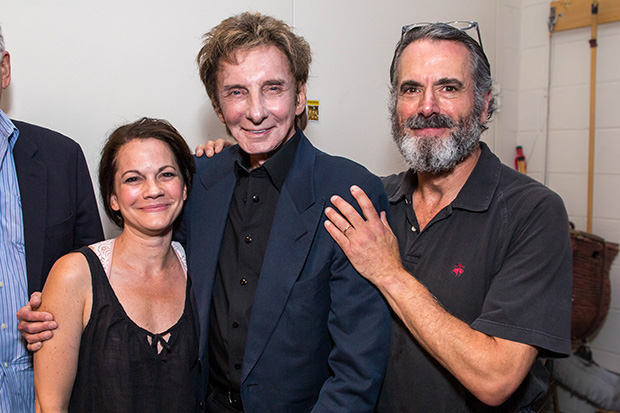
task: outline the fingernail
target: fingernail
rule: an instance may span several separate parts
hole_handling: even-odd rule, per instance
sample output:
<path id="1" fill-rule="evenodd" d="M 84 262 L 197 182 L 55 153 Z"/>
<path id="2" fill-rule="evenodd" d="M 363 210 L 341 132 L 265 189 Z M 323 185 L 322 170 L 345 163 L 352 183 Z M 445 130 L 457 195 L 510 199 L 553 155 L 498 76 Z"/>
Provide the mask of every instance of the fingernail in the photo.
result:
<path id="1" fill-rule="evenodd" d="M 359 190 L 359 187 L 355 185 L 354 184 L 351 188 L 351 191 L 354 192 Z"/>

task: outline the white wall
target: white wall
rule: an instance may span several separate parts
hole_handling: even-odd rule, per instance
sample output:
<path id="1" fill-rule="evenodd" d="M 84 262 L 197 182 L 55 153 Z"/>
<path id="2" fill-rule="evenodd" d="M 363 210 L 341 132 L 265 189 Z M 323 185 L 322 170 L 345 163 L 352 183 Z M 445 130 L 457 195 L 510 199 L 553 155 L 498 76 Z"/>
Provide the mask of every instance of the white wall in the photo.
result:
<path id="1" fill-rule="evenodd" d="M 495 59 L 496 2 L 475 0 L 391 0 L 375 2 L 317 0 L 312 2 L 289 0 L 226 1 L 182 0 L 175 1 L 151 0 L 84 2 L 65 0 L 1 0 L 0 17 L 7 48 L 11 52 L 13 71 L 12 86 L 3 94 L 2 109 L 12 117 L 48 127 L 72 137 L 82 145 L 94 177 L 102 144 L 107 134 L 117 126 L 142 116 L 166 118 L 178 128 L 192 147 L 205 140 L 224 136 L 226 132 L 215 115 L 198 77 L 194 60 L 203 34 L 224 18 L 245 10 L 258 11 L 278 17 L 293 25 L 311 44 L 314 56 L 308 88 L 308 99 L 320 100 L 320 123 L 310 124 L 306 132 L 318 147 L 328 152 L 349 157 L 363 164 L 379 175 L 403 170 L 402 160 L 390 138 L 387 107 L 389 65 L 402 25 L 422 21 L 476 20 L 480 22 L 484 45 L 493 66 Z M 494 123 L 484 139 L 493 146 Z"/>
<path id="2" fill-rule="evenodd" d="M 590 29 L 586 28 L 554 33 L 550 40 L 546 26 L 550 3 L 544 0 L 523 0 L 520 5 L 521 25 L 518 94 L 518 144 L 523 145 L 529 161 L 528 173 L 539 180 L 544 181 L 564 198 L 570 218 L 581 231 L 586 229 L 586 209 L 589 112 L 590 51 L 588 40 L 591 36 Z M 618 190 L 620 186 L 620 118 L 618 110 L 620 104 L 620 21 L 598 26 L 598 52 L 596 118 L 596 135 L 593 233 L 613 242 L 620 242 L 620 194 Z M 612 295 L 610 311 L 604 324 L 594 337 L 591 344 L 595 361 L 609 370 L 620 373 L 620 260 L 616 258 L 611 270 Z M 560 390 L 560 407 L 563 412 L 594 412 L 596 408 Z M 548 106 L 548 141 L 545 132 L 547 125 L 547 102 Z M 550 89 L 546 88 L 550 78 Z"/>
<path id="3" fill-rule="evenodd" d="M 547 183 L 565 199 L 570 216 L 581 230 L 585 225 L 585 186 L 587 126 L 588 30 L 554 34 L 550 43 L 546 25 L 549 8 L 548 0 L 391 0 L 372 2 L 356 1 L 232 0 L 221 2 L 198 0 L 146 0 L 93 2 L 28 0 L 1 0 L 0 16 L 7 47 L 12 56 L 13 76 L 12 86 L 3 94 L 2 109 L 12 117 L 47 126 L 75 138 L 83 147 L 94 175 L 102 142 L 114 127 L 143 115 L 169 119 L 184 135 L 191 146 L 225 134 L 199 81 L 194 61 L 202 34 L 225 17 L 246 10 L 260 11 L 285 20 L 309 41 L 315 54 L 307 97 L 320 100 L 321 123 L 308 125 L 307 133 L 319 148 L 357 160 L 379 175 L 400 171 L 404 167 L 389 137 L 387 98 L 389 63 L 403 24 L 422 21 L 478 20 L 484 44 L 501 91 L 501 107 L 485 138 L 507 164 L 513 162 L 515 144 L 524 145 L 530 175 Z M 613 23 L 599 28 L 599 84 L 594 232 L 612 241 L 620 241 L 620 213 L 619 209 L 620 163 L 615 160 L 620 151 L 620 71 L 620 25 Z M 606 322 L 592 344 L 597 362 L 613 371 L 620 371 L 620 260 L 612 268 L 612 308 Z M 547 142 L 547 80 L 550 45 L 552 53 L 551 67 L 550 134 Z M 568 411 L 593 411 L 563 395 L 562 408 Z"/>

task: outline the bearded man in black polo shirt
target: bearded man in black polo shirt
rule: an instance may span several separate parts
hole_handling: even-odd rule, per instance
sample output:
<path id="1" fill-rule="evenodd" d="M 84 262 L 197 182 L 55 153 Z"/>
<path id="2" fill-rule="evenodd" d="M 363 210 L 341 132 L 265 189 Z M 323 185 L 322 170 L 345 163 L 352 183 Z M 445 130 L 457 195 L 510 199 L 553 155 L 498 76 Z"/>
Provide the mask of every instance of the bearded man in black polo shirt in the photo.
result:
<path id="1" fill-rule="evenodd" d="M 547 391 L 548 376 L 541 359 L 570 353 L 571 259 L 567 214 L 560 198 L 546 187 L 500 163 L 498 159 L 479 138 L 494 110 L 489 63 L 480 45 L 464 31 L 478 26 L 475 22 L 447 24 L 426 24 L 405 26 L 391 66 L 391 108 L 394 138 L 410 169 L 384 180 L 390 202 L 390 228 L 384 211 L 379 215 L 359 186 L 350 189 L 362 209 L 363 217 L 338 195 L 332 198 L 334 208 L 326 208 L 326 227 L 360 273 L 378 287 L 394 311 L 390 359 L 377 410 L 381 412 L 532 412 Z"/>

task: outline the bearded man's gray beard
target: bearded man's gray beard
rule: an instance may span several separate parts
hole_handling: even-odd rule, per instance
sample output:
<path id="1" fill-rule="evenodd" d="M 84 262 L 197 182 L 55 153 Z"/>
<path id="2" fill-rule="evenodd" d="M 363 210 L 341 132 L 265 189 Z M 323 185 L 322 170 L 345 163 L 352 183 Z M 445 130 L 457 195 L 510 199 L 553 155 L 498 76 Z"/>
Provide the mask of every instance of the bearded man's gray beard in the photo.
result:
<path id="1" fill-rule="evenodd" d="M 427 118 L 420 115 L 414 115 L 401 124 L 399 124 L 395 113 L 392 114 L 392 135 L 409 168 L 417 172 L 425 172 L 434 174 L 452 171 L 456 166 L 470 155 L 476 147 L 485 128 L 483 124 L 479 121 L 480 117 L 479 111 L 475 109 L 469 115 L 457 122 L 445 115 L 437 114 Z M 446 139 L 438 136 L 424 137 L 412 136 L 403 131 L 410 129 L 422 129 L 424 128 L 450 128 L 454 130 Z"/>

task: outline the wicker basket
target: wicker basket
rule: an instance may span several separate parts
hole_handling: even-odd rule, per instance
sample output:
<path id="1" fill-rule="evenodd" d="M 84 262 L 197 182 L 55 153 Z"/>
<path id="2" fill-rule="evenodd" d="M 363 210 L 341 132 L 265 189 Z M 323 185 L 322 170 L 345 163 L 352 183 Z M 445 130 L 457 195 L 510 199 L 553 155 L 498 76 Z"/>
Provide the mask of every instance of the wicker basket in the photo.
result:
<path id="1" fill-rule="evenodd" d="M 571 334 L 573 339 L 585 340 L 593 334 L 600 326 L 608 313 L 610 302 L 610 282 L 609 273 L 612 262 L 619 251 L 619 244 L 608 242 L 597 236 L 584 232 L 571 229 L 570 234 L 573 253 L 573 301 L 571 327 Z"/>

